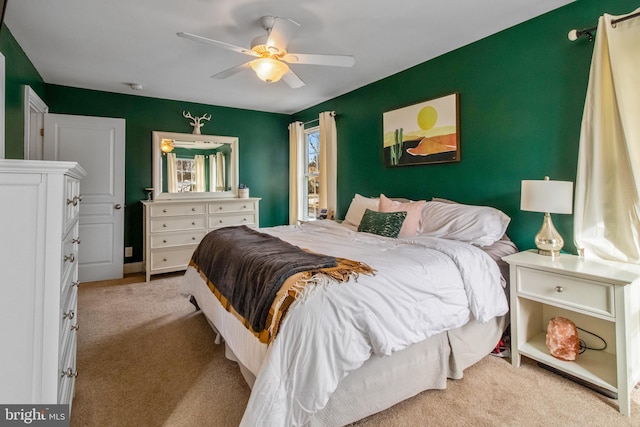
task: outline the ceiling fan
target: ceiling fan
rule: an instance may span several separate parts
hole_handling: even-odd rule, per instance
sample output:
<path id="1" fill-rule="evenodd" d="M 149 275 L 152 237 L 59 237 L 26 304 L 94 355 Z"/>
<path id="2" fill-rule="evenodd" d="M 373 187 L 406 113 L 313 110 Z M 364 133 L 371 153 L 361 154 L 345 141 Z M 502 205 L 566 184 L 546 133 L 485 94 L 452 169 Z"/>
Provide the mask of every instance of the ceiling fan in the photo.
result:
<path id="1" fill-rule="evenodd" d="M 352 67 L 355 61 L 353 56 L 343 55 L 307 54 L 289 53 L 286 49 L 291 36 L 301 25 L 291 19 L 271 16 L 264 16 L 260 18 L 260 22 L 267 34 L 255 37 L 252 41 L 250 49 L 219 41 L 193 34 L 184 32 L 176 33 L 180 37 L 213 45 L 236 52 L 242 53 L 257 58 L 220 72 L 210 77 L 218 79 L 223 79 L 243 70 L 252 68 L 260 79 L 268 83 L 277 82 L 282 78 L 291 88 L 299 88 L 306 84 L 289 68 L 288 64 L 307 64 L 331 66 Z"/>

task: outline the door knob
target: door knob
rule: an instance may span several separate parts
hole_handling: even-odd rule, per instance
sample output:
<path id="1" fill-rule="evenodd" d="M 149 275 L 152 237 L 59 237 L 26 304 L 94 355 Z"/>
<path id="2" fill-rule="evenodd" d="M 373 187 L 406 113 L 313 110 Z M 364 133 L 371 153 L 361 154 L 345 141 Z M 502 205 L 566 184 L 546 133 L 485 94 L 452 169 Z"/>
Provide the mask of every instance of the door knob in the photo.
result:
<path id="1" fill-rule="evenodd" d="M 114 206 L 116 210 L 120 210 L 122 208 L 121 204 L 117 204 Z"/>

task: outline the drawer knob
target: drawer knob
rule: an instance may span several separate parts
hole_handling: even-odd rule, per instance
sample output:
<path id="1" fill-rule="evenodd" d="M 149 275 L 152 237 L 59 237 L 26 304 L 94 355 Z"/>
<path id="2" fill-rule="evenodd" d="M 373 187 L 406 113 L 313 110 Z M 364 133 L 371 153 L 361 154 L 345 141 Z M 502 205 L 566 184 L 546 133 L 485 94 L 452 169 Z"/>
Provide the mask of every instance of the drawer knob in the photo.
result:
<path id="1" fill-rule="evenodd" d="M 61 378 L 64 378 L 65 376 L 69 378 L 74 378 L 78 376 L 78 373 L 76 369 L 75 373 L 72 368 L 69 368 L 66 370 L 61 371 Z"/>
<path id="2" fill-rule="evenodd" d="M 165 239 L 164 238 L 163 243 L 167 243 L 167 240 Z"/>
<path id="3" fill-rule="evenodd" d="M 63 313 L 63 319 L 67 319 L 72 320 L 75 316 L 75 312 L 72 310 L 68 311 L 70 312 Z"/>
<path id="4" fill-rule="evenodd" d="M 66 255 L 64 256 L 64 260 L 65 262 L 68 261 L 72 263 L 75 261 L 75 257 L 73 253 L 72 254 L 68 256 Z"/>
<path id="5" fill-rule="evenodd" d="M 565 289 L 561 286 L 557 286 L 556 285 L 555 290 L 558 293 L 562 293 L 564 290 Z"/>
<path id="6" fill-rule="evenodd" d="M 194 212 L 197 210 L 195 208 L 191 208 L 191 211 Z"/>
<path id="7" fill-rule="evenodd" d="M 69 205 L 72 204 L 73 206 L 77 206 L 80 201 L 82 201 L 82 197 L 80 196 L 75 196 L 71 199 L 67 199 L 66 201 L 68 206 Z"/>
<path id="8" fill-rule="evenodd" d="M 79 326 L 77 323 L 76 325 L 72 325 L 70 329 L 72 330 L 70 331 L 77 331 L 79 330 Z"/>
<path id="9" fill-rule="evenodd" d="M 221 206 L 219 206 L 219 210 L 222 210 L 224 208 Z"/>
<path id="10" fill-rule="evenodd" d="M 243 218 L 243 221 L 245 222 L 248 220 L 245 218 Z"/>
<path id="11" fill-rule="evenodd" d="M 164 226 L 166 229 L 167 225 L 168 224 L 163 224 L 163 228 Z"/>
<path id="12" fill-rule="evenodd" d="M 192 222 L 192 225 L 194 226 L 197 224 L 194 222 Z"/>
<path id="13" fill-rule="evenodd" d="M 163 258 L 163 262 L 166 262 L 167 260 L 167 258 Z"/>
<path id="14" fill-rule="evenodd" d="M 196 238 L 197 237 L 192 237 L 192 241 L 193 239 L 195 242 Z"/>
<path id="15" fill-rule="evenodd" d="M 247 209 L 247 206 L 245 205 L 243 205 L 243 209 Z"/>
<path id="16" fill-rule="evenodd" d="M 220 219 L 219 222 L 220 223 L 222 224 L 223 222 L 224 221 Z"/>
<path id="17" fill-rule="evenodd" d="M 163 209 L 163 213 L 166 213 L 167 211 L 167 209 Z"/>

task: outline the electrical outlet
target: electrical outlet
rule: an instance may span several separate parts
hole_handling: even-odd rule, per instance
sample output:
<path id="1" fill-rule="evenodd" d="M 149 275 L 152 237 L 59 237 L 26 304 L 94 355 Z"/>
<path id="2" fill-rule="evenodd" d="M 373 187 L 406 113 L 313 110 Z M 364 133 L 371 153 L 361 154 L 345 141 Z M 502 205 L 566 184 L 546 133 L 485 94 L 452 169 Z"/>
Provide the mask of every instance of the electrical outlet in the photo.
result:
<path id="1" fill-rule="evenodd" d="M 125 247 L 125 257 L 132 257 L 133 255 L 133 247 Z"/>

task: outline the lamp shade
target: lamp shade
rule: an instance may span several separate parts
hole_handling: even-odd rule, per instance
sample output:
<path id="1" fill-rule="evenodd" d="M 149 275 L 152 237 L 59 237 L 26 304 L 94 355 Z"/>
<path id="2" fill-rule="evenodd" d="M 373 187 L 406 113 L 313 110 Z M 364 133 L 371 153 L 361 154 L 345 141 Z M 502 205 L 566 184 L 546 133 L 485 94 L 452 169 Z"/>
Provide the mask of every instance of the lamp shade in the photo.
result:
<path id="1" fill-rule="evenodd" d="M 260 58 L 250 62 L 249 64 L 259 78 L 265 82 L 270 83 L 279 81 L 282 77 L 285 74 L 290 70 L 287 64 L 281 61 L 270 58 Z"/>
<path id="2" fill-rule="evenodd" d="M 521 210 L 547 213 L 568 214 L 572 214 L 573 196 L 573 183 L 566 181 L 551 181 L 547 176 L 544 180 L 523 180 L 521 184 Z"/>

